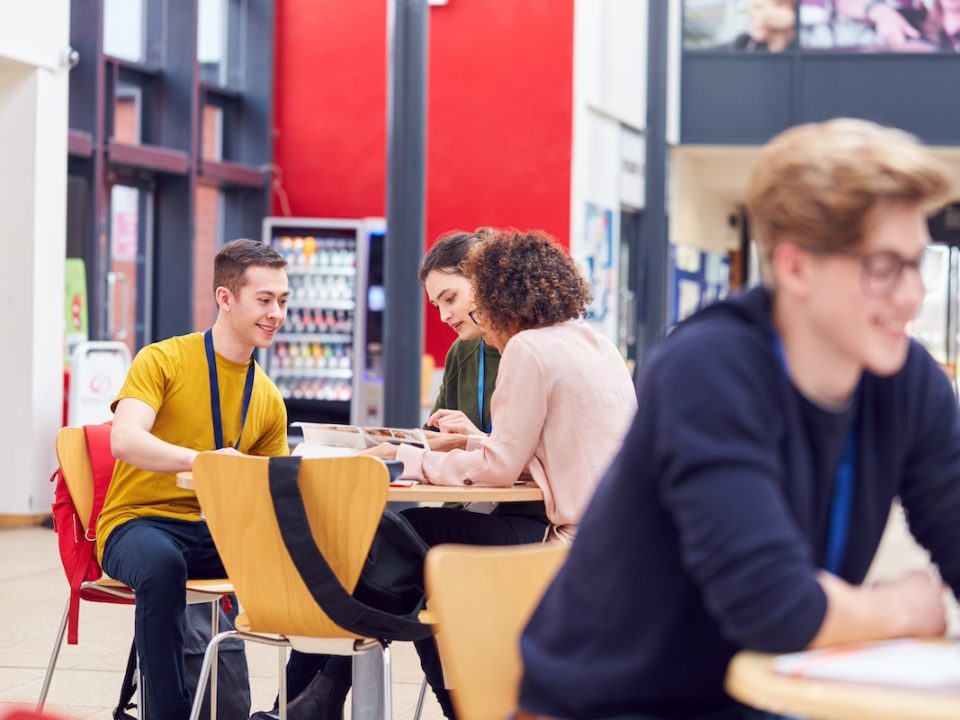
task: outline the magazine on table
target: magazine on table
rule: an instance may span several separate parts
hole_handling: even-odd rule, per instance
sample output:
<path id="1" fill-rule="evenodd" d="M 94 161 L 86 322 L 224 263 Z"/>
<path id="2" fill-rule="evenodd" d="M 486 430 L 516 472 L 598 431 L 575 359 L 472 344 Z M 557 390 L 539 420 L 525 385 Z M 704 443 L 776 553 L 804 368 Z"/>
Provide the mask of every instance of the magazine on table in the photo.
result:
<path id="1" fill-rule="evenodd" d="M 883 686 L 955 694 L 960 694 L 960 641 L 929 641 L 905 639 L 833 647 L 778 656 L 772 665 L 775 673 L 792 677 Z"/>
<path id="2" fill-rule="evenodd" d="M 423 430 L 418 428 L 403 429 L 334 424 L 295 422 L 291 426 L 300 428 L 305 440 L 295 448 L 294 454 L 303 457 L 337 457 L 353 455 L 384 442 L 395 444 L 407 443 L 417 447 L 429 449 L 429 442 Z M 403 464 L 398 461 L 385 461 L 390 473 L 392 485 L 418 485 L 418 481 L 402 477 Z"/>
<path id="3" fill-rule="evenodd" d="M 429 448 L 428 439 L 421 428 L 403 429 L 351 425 L 295 422 L 291 427 L 299 427 L 304 435 L 304 444 L 354 449 L 359 450 L 373 447 L 384 442 L 397 444 L 406 443 L 423 448 Z"/>

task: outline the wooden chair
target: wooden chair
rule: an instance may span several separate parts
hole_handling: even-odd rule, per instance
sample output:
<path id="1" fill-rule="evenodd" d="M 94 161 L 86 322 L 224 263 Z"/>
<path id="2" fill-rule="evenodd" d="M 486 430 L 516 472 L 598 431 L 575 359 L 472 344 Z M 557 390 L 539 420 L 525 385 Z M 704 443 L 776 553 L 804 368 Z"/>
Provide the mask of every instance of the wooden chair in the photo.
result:
<path id="1" fill-rule="evenodd" d="M 383 692 L 383 718 L 391 719 L 390 666 L 389 646 L 376 639 L 360 637 L 336 625 L 313 598 L 292 561 L 281 537 L 269 490 L 268 459 L 209 453 L 202 453 L 193 465 L 193 482 L 214 541 L 244 611 L 235 621 L 236 630 L 223 633 L 212 639 L 200 674 L 200 691 L 204 686 L 210 653 L 224 638 L 234 637 L 280 647 L 280 681 L 279 704 L 281 719 L 286 718 L 285 648 L 290 647 L 302 652 L 354 655 L 378 648 L 382 650 Z M 389 481 L 388 469 L 380 460 L 363 456 L 336 458 L 303 458 L 299 469 L 299 485 L 315 542 L 341 584 L 350 593 L 355 588 L 385 506 Z M 191 720 L 198 718 L 200 706 L 195 700 Z"/>
<path id="2" fill-rule="evenodd" d="M 507 717 L 516 708 L 522 667 L 519 645 L 520 635 L 535 607 L 567 555 L 567 547 L 557 543 L 513 546 L 485 546 L 441 545 L 429 550 L 425 570 L 429 610 L 435 623 L 438 647 L 454 705 L 460 720 L 487 720 Z"/>
<path id="3" fill-rule="evenodd" d="M 58 431 L 55 443 L 57 458 L 72 500 L 80 518 L 83 532 L 87 533 L 87 524 L 93 505 L 93 474 L 83 427 L 65 427 Z M 212 603 L 211 635 L 216 635 L 218 630 L 218 601 L 224 596 L 233 592 L 232 586 L 224 579 L 211 580 L 187 580 L 187 604 Z M 122 604 L 135 604 L 135 592 L 122 583 L 103 575 L 98 581 L 82 583 L 80 599 L 91 602 Z M 38 713 L 43 709 L 67 627 L 69 604 L 68 598 L 45 676 L 36 708 Z M 211 692 L 211 713 L 216 711 L 216 692 Z M 216 672 L 214 668 L 212 686 L 216 688 Z M 142 692 L 143 682 L 142 676 L 137 688 Z M 139 707 L 143 707 L 141 696 Z"/>

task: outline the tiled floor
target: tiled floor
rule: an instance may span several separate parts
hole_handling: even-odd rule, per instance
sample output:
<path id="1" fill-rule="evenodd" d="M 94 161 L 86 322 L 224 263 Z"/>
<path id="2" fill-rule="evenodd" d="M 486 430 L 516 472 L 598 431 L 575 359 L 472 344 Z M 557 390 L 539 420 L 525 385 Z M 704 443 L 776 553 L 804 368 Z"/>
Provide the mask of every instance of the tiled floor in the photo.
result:
<path id="1" fill-rule="evenodd" d="M 54 532 L 40 528 L 0 531 L 0 712 L 18 704 L 34 705 L 40 689 L 45 668 L 66 597 L 66 583 L 59 563 Z M 87 603 L 81 609 L 80 646 L 64 646 L 52 684 L 47 707 L 69 718 L 109 719 L 118 695 L 132 632 L 132 608 Z M 911 542 L 901 515 L 894 515 L 869 580 L 898 576 L 906 570 L 926 565 L 925 554 Z M 394 645 L 393 690 L 395 718 L 411 718 L 422 677 L 415 653 L 408 642 Z M 254 709 L 270 707 L 276 691 L 276 650 L 251 644 L 247 649 Z M 427 720 L 439 720 L 442 716 L 434 698 L 429 693 L 423 717 Z M 952 633 L 956 635 L 960 625 L 955 604 L 951 615 Z"/>
<path id="2" fill-rule="evenodd" d="M 0 530 L 0 713 L 16 705 L 34 705 L 39 694 L 43 677 L 65 602 L 67 585 L 59 560 L 55 533 L 43 528 Z M 117 701 L 133 630 L 133 616 L 131 607 L 85 603 L 81 607 L 80 644 L 76 646 L 63 645 L 47 702 L 47 709 L 66 718 L 108 720 Z M 412 643 L 395 643 L 393 647 L 393 689 L 394 717 L 398 719 L 412 718 L 422 676 Z M 276 692 L 277 651 L 273 648 L 248 644 L 247 650 L 254 710 L 271 707 Z M 423 720 L 440 720 L 443 716 L 432 694 L 428 693 Z"/>

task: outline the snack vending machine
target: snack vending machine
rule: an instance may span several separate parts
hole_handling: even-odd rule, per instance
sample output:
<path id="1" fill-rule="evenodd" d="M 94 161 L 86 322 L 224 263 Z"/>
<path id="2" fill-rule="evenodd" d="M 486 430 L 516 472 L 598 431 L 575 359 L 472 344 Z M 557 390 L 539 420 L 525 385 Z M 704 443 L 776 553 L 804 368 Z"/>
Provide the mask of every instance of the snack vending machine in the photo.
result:
<path id="1" fill-rule="evenodd" d="M 284 396 L 289 422 L 376 423 L 382 414 L 382 342 L 384 221 L 380 219 L 345 220 L 341 219 L 266 217 L 263 226 L 263 238 L 286 259 L 291 294 L 286 321 L 272 346 L 261 354 L 260 363 Z"/>

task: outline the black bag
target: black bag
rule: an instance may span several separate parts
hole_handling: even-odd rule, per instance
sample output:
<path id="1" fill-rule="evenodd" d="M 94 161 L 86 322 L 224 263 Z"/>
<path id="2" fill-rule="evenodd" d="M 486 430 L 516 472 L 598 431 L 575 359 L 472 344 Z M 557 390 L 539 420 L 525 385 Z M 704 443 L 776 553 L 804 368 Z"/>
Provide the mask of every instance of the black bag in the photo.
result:
<path id="1" fill-rule="evenodd" d="M 300 457 L 270 457 L 269 462 L 270 492 L 282 538 L 293 562 L 314 599 L 331 619 L 340 626 L 358 635 L 386 640 L 413 641 L 432 636 L 431 626 L 417 621 L 416 613 L 423 607 L 422 572 L 427 546 L 405 519 L 389 510 L 384 512 L 354 597 L 350 595 L 339 582 L 314 541 L 297 482 Z"/>
<path id="2" fill-rule="evenodd" d="M 385 509 L 353 595 L 356 600 L 389 613 L 414 617 L 424 606 L 425 595 L 422 582 L 424 561 L 428 547 L 411 525 L 403 516 L 389 509 Z"/>
<path id="3" fill-rule="evenodd" d="M 221 643 L 219 647 L 218 678 L 218 718 L 225 720 L 245 720 L 249 717 L 251 701 L 248 669 L 243 640 L 232 638 Z M 196 690 L 204 654 L 210 639 L 211 625 L 211 609 L 209 604 L 187 605 L 184 615 L 183 623 L 184 643 L 184 685 L 192 692 Z M 136 691 L 136 647 L 132 644 L 118 703 L 113 713 L 114 720 L 136 720 L 129 712 L 137 707 L 132 701 Z M 230 613 L 225 613 L 221 605 L 219 609 L 219 628 L 221 632 L 233 629 L 233 620 L 237 614 L 237 600 L 231 595 L 232 605 Z M 209 703 L 210 689 L 208 684 L 199 718 L 205 720 L 210 717 Z"/>
<path id="4" fill-rule="evenodd" d="M 251 701 L 249 674 L 244 642 L 238 638 L 229 638 L 219 644 L 217 710 L 218 720 L 248 720 L 250 713 Z M 191 694 L 196 693 L 204 654 L 211 637 L 211 610 L 209 604 L 195 604 L 187 606 L 184 616 L 184 674 L 185 686 Z M 236 596 L 230 596 L 230 612 L 225 612 L 220 602 L 218 626 L 219 632 L 235 629 L 233 622 L 239 612 Z M 210 689 L 208 682 L 200 715 L 201 720 L 210 718 L 209 702 Z"/>

